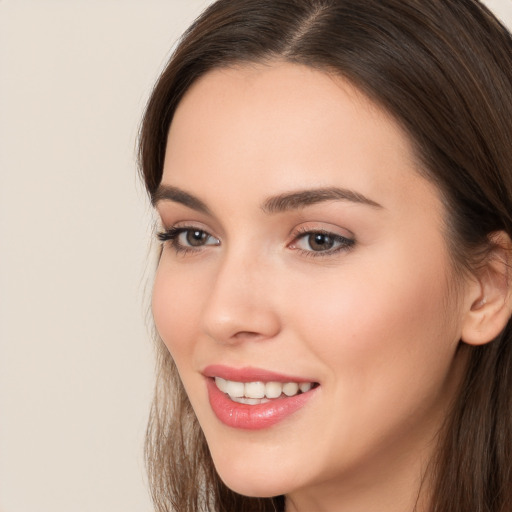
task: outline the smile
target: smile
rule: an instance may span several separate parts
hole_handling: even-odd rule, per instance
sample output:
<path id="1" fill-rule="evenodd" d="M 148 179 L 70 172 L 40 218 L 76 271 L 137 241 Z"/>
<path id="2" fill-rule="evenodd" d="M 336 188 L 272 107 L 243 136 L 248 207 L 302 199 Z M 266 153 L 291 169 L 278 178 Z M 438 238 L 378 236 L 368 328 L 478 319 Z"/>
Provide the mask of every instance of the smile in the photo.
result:
<path id="1" fill-rule="evenodd" d="M 215 377 L 215 383 L 218 389 L 229 396 L 232 401 L 239 403 L 251 405 L 256 405 L 269 402 L 269 400 L 284 397 L 290 397 L 310 391 L 315 385 L 313 382 L 288 382 L 284 383 L 272 381 L 266 383 L 261 381 L 247 382 L 240 382 L 228 380 L 219 377 Z"/>
<path id="2" fill-rule="evenodd" d="M 253 368 L 244 368 L 238 369 L 221 365 L 213 365 L 208 367 L 202 372 L 206 381 L 209 403 L 214 414 L 220 422 L 229 427 L 239 429 L 256 430 L 268 428 L 292 416 L 297 419 L 296 413 L 305 407 L 318 393 L 320 383 L 299 377 L 288 376 L 265 370 Z"/>

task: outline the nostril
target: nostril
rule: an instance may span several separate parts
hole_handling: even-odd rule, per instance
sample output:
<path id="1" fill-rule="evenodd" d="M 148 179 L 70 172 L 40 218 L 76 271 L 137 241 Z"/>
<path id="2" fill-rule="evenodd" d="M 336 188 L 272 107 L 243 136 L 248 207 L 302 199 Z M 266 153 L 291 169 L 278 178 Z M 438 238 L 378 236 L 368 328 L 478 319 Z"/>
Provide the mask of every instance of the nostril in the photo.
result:
<path id="1" fill-rule="evenodd" d="M 240 331 L 233 335 L 234 340 L 235 339 L 240 339 L 238 340 L 247 339 L 256 339 L 260 337 L 263 337 L 263 334 L 257 332 L 245 331 Z"/>

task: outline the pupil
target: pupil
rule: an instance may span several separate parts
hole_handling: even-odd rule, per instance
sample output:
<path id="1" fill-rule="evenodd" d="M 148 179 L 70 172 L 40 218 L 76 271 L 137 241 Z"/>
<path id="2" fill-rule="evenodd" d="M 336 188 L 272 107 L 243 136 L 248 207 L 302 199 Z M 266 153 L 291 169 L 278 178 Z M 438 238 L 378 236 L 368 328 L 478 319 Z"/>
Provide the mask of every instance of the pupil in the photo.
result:
<path id="1" fill-rule="evenodd" d="M 187 232 L 187 243 L 188 243 L 192 246 L 199 246 L 203 245 L 206 239 L 206 233 L 200 230 L 191 230 Z"/>
<path id="2" fill-rule="evenodd" d="M 333 247 L 334 242 L 332 238 L 328 235 L 319 233 L 317 233 L 309 236 L 309 244 L 311 248 L 315 251 L 327 250 Z"/>

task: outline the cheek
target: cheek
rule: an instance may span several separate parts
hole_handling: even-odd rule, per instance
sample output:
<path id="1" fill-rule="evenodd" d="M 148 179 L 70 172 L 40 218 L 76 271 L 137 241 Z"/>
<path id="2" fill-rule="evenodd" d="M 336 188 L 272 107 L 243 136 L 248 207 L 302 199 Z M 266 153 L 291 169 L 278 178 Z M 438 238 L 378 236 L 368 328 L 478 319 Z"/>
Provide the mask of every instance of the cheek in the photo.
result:
<path id="1" fill-rule="evenodd" d="M 184 356 L 192 350 L 193 345 L 190 341 L 198 324 L 198 310 L 199 304 L 198 299 L 201 295 L 201 291 L 197 289 L 197 284 L 201 280 L 189 279 L 184 279 L 183 273 L 169 268 L 164 259 L 161 261 L 156 273 L 152 297 L 152 308 L 155 325 L 160 336 L 178 365 L 182 362 Z"/>
<path id="2" fill-rule="evenodd" d="M 311 294 L 312 286 L 303 287 L 310 293 L 295 294 L 293 308 L 296 314 L 294 323 L 295 333 L 307 347 L 307 358 L 321 363 L 323 393 L 329 400 L 330 407 L 318 411 L 324 437 L 336 441 L 324 446 L 323 457 L 338 469 L 341 460 L 357 460 L 362 453 L 374 453 L 382 447 L 382 438 L 392 444 L 414 432 L 428 431 L 439 418 L 452 391 L 451 378 L 455 353 L 458 339 L 457 322 L 447 322 L 446 300 L 449 290 L 435 268 L 420 269 L 414 264 L 415 271 L 402 278 L 392 272 L 382 272 L 385 267 L 365 272 L 363 280 L 349 276 L 361 273 L 349 273 L 336 282 L 324 283 L 322 295 Z M 342 404 L 338 408 L 331 404 Z"/>
<path id="3" fill-rule="evenodd" d="M 345 376 L 349 382 L 357 382 L 362 389 L 382 386 L 385 381 L 389 384 L 406 385 L 421 374 L 430 380 L 437 369 L 440 373 L 447 370 L 457 344 L 459 332 L 456 305 L 448 300 L 449 292 L 445 277 L 446 265 L 431 261 L 422 267 L 416 258 L 388 261 L 383 257 L 380 264 L 370 266 L 360 261 L 366 270 L 362 273 L 353 268 L 347 268 L 339 279 L 325 280 L 318 289 L 323 289 L 322 294 L 295 294 L 294 308 L 296 312 L 295 323 L 315 356 L 326 362 L 330 370 L 333 381 L 339 376 Z M 453 304 L 452 312 L 447 310 L 446 303 Z M 304 286 L 309 292 L 314 286 Z"/>

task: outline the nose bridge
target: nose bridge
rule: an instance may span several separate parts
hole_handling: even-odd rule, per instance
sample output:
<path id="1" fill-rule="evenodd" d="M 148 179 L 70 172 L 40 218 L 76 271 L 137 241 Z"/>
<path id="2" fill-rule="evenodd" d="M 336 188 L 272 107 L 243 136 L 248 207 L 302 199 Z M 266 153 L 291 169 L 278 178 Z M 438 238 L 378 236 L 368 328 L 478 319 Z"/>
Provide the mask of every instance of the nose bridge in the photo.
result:
<path id="1" fill-rule="evenodd" d="M 273 284 L 271 266 L 261 254 L 243 247 L 239 247 L 226 251 L 219 263 L 218 269 L 204 307 L 203 316 L 203 329 L 212 338 L 220 342 L 233 342 L 248 338 L 255 339 L 261 339 L 273 337 L 280 330 L 278 314 L 272 303 L 271 297 Z"/>

